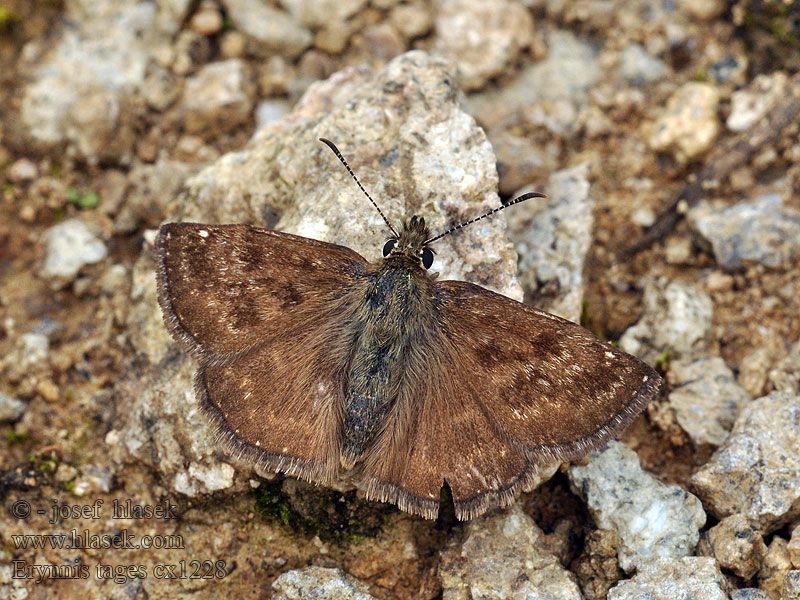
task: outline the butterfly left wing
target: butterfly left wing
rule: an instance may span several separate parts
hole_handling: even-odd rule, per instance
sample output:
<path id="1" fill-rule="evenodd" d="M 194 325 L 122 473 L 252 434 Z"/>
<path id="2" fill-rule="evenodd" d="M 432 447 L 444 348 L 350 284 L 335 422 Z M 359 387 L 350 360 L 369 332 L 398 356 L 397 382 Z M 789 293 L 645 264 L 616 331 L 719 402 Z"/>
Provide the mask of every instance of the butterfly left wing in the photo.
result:
<path id="1" fill-rule="evenodd" d="M 461 519 L 476 517 L 492 507 L 506 505 L 532 478 L 538 465 L 577 458 L 621 432 L 657 392 L 661 378 L 645 363 L 605 343 L 580 326 L 466 282 L 446 281 L 437 284 L 433 302 L 436 321 L 415 347 L 419 359 L 408 371 L 411 378 L 390 412 L 384 428 L 367 455 L 364 468 L 370 497 L 397 502 L 405 510 L 431 518 L 438 512 L 439 489 L 445 481 L 451 489 L 457 516 Z"/>
<path id="2" fill-rule="evenodd" d="M 338 468 L 344 382 L 349 349 L 353 343 L 356 302 L 352 297 L 370 264 L 349 248 L 246 225 L 211 225 L 188 223 L 170 223 L 162 226 L 157 239 L 159 300 L 169 332 L 201 363 L 194 382 L 200 407 L 211 420 L 227 448 L 266 468 L 285 472 L 314 481 L 328 481 Z"/>

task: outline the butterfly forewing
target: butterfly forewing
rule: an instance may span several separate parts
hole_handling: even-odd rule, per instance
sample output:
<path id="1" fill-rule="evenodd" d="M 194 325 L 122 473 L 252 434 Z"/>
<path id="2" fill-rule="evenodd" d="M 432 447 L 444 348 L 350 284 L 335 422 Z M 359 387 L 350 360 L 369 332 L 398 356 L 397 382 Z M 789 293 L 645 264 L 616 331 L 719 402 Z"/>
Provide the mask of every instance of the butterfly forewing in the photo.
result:
<path id="1" fill-rule="evenodd" d="M 319 307 L 347 293 L 368 264 L 359 254 L 345 247 L 246 225 L 210 225 L 190 223 L 169 223 L 161 227 L 157 240 L 159 302 L 171 334 L 196 356 L 220 360 L 246 351 L 277 336 L 288 335 L 292 328 L 307 326 L 318 319 Z"/>

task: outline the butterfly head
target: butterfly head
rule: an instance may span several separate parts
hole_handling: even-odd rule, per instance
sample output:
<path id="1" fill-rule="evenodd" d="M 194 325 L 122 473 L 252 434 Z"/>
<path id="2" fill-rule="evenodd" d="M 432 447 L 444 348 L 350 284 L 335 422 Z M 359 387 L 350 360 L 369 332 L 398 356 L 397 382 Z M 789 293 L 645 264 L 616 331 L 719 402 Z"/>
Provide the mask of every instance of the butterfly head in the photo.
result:
<path id="1" fill-rule="evenodd" d="M 410 221 L 406 222 L 402 231 L 398 237 L 389 239 L 384 246 L 383 254 L 386 259 L 392 259 L 398 257 L 404 257 L 416 262 L 426 269 L 430 268 L 433 262 L 434 252 L 425 242 L 430 238 L 430 233 L 423 218 L 419 216 L 412 216 Z"/>

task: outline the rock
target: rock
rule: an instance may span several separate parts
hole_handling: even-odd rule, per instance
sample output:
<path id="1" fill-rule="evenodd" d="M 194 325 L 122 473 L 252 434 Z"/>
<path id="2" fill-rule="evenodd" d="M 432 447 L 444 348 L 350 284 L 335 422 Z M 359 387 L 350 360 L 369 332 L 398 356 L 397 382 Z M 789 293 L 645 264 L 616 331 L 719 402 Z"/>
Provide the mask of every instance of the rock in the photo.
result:
<path id="1" fill-rule="evenodd" d="M 707 532 L 709 542 L 714 556 L 721 567 L 729 570 L 745 580 L 750 580 L 761 568 L 762 562 L 767 552 L 767 547 L 760 533 L 752 528 L 752 527 L 743 516 L 735 514 L 725 518 Z"/>
<path id="2" fill-rule="evenodd" d="M 269 123 L 274 122 L 279 120 L 291 111 L 291 105 L 287 102 L 283 100 L 264 100 L 258 104 L 255 111 L 256 129 L 259 129 L 263 126 Z"/>
<path id="3" fill-rule="evenodd" d="M 744 202 L 729 206 L 716 206 L 703 201 L 689 211 L 687 218 L 690 228 L 712 249 L 717 264 L 724 269 L 733 270 L 756 263 L 771 268 L 788 268 L 800 259 L 800 211 L 784 206 L 779 194 L 770 193 L 759 196 L 755 202 Z"/>
<path id="4" fill-rule="evenodd" d="M 522 511 L 517 503 L 505 511 L 495 511 L 487 516 L 472 520 L 467 525 L 463 542 L 456 542 L 442 552 L 438 571 L 443 590 L 443 598 L 450 600 L 525 598 L 531 600 L 544 600 L 552 598 L 580 600 L 581 595 L 575 580 L 545 548 L 543 534 L 531 518 Z"/>
<path id="5" fill-rule="evenodd" d="M 18 381 L 23 377 L 47 366 L 49 355 L 49 340 L 46 334 L 40 333 L 27 333 L 19 336 L 11 352 L 5 356 L 0 358 L 0 371 L 5 372 L 9 380 Z"/>
<path id="6" fill-rule="evenodd" d="M 781 600 L 800 600 L 800 570 L 796 569 L 788 572 L 784 579 L 781 594 Z"/>
<path id="7" fill-rule="evenodd" d="M 718 90 L 709 83 L 690 82 L 683 85 L 671 96 L 663 113 L 654 123 L 648 141 L 649 146 L 656 152 L 670 151 L 679 162 L 687 162 L 697 158 L 711 148 L 721 128 L 716 113 L 720 98 Z"/>
<path id="8" fill-rule="evenodd" d="M 781 593 L 784 580 L 787 574 L 792 570 L 792 566 L 787 549 L 787 541 L 779 536 L 775 536 L 769 546 L 763 562 L 763 566 L 758 575 L 759 587 L 768 593 L 771 598 L 780 598 Z"/>
<path id="9" fill-rule="evenodd" d="M 773 387 L 778 391 L 782 391 L 791 394 L 796 395 L 800 394 L 800 342 L 796 342 L 787 355 L 772 369 L 768 372 L 768 380 Z"/>
<path id="10" fill-rule="evenodd" d="M 783 342 L 778 335 L 765 337 L 766 344 L 755 348 L 743 356 L 739 364 L 739 370 L 738 381 L 749 394 L 754 397 L 760 397 L 764 394 L 769 371 L 771 367 L 778 363 L 779 359 L 785 355 L 786 349 Z"/>
<path id="11" fill-rule="evenodd" d="M 590 532 L 586 537 L 583 551 L 570 565 L 570 569 L 576 576 L 585 600 L 600 600 L 606 598 L 609 590 L 620 580 L 623 574 L 617 561 L 618 543 L 617 535 L 613 531 L 600 529 Z"/>
<path id="12" fill-rule="evenodd" d="M 349 246 L 371 261 L 378 259 L 387 234 L 386 225 L 331 152 L 316 138 L 331 137 L 390 221 L 396 224 L 418 212 L 436 233 L 500 205 L 494 156 L 483 132 L 461 108 L 460 96 L 443 61 L 418 51 L 401 55 L 375 76 L 362 68 L 348 68 L 311 87 L 288 116 L 263 126 L 243 150 L 227 154 L 186 182 L 187 191 L 164 207 L 166 218 L 202 222 L 246 222 Z M 236 469 L 232 485 L 219 494 L 248 489 L 253 467 L 222 454 L 209 424 L 197 409 L 192 381 L 196 363 L 176 348 L 164 326 L 156 298 L 152 242 L 156 231 L 145 232 L 145 247 L 134 268 L 127 330 L 131 344 L 142 357 L 142 367 L 116 389 L 118 401 L 117 443 L 109 448 L 117 462 L 133 461 L 151 466 L 170 489 L 200 494 L 208 488 L 186 466 L 195 464 L 218 469 L 223 461 Z M 504 212 L 438 242 L 435 269 L 442 278 L 471 280 L 518 299 L 523 295 L 515 277 L 516 257 L 506 238 Z M 352 490 L 353 482 L 345 481 L 340 488 Z"/>
<path id="13" fill-rule="evenodd" d="M 290 59 L 296 57 L 311 44 L 313 37 L 309 30 L 301 26 L 286 12 L 279 10 L 260 0 L 222 0 L 226 14 L 235 28 L 251 37 L 260 47 L 263 52 L 267 54 L 278 53 Z"/>
<path id="14" fill-rule="evenodd" d="M 510 196 L 526 185 L 541 186 L 544 182 L 557 167 L 557 149 L 552 145 L 542 147 L 527 136 L 517 135 L 506 131 L 502 131 L 497 134 L 489 132 L 489 137 L 497 157 L 497 167 L 500 180 L 499 191 L 502 196 Z"/>
<path id="15" fill-rule="evenodd" d="M 280 4 L 285 8 L 296 22 L 305 27 L 317 28 L 336 23 L 340 24 L 363 9 L 368 0 L 280 0 Z"/>
<path id="16" fill-rule="evenodd" d="M 39 270 L 39 275 L 48 281 L 52 289 L 57 290 L 67 285 L 73 280 L 84 265 L 96 263 L 104 259 L 108 253 L 106 246 L 89 228 L 81 219 L 70 219 L 52 227 L 45 232 L 43 239 L 45 247 L 45 255 Z"/>
<path id="17" fill-rule="evenodd" d="M 720 357 L 694 359 L 684 359 L 671 362 L 668 378 L 671 385 L 669 396 L 669 402 L 681 427 L 691 438 L 695 444 L 707 444 L 718 446 L 725 442 L 742 407 L 752 399 L 744 388 L 738 384 L 732 372 Z"/>
<path id="18" fill-rule="evenodd" d="M 800 522 L 794 528 L 787 546 L 787 551 L 792 564 L 795 569 L 800 569 Z"/>
<path id="19" fill-rule="evenodd" d="M 737 590 L 731 594 L 731 600 L 772 600 L 769 594 L 763 590 L 756 588 L 744 588 Z"/>
<path id="20" fill-rule="evenodd" d="M 521 49 L 529 44 L 533 29 L 533 21 L 526 8 L 508 0 L 436 0 L 435 5 L 435 37 L 433 50 L 453 61 L 457 66 L 458 80 L 465 90 L 481 89 L 490 79 L 502 73 L 517 57 Z"/>
<path id="21" fill-rule="evenodd" d="M 641 565 L 635 577 L 621 582 L 609 591 L 608 600 L 670 600 L 688 600 L 692 599 L 715 600 L 728 600 L 724 578 L 717 568 L 713 558 L 697 557 L 663 558 Z"/>
<path id="22" fill-rule="evenodd" d="M 31 82 L 23 91 L 20 115 L 22 125 L 36 146 L 49 146 L 67 143 L 79 157 L 93 164 L 102 160 L 125 163 L 130 161 L 138 121 L 134 99 L 144 80 L 149 50 L 161 36 L 156 26 L 155 3 L 119 3 L 112 0 L 99 0 L 94 3 L 68 2 L 65 16 L 66 24 L 56 41 L 34 42 L 47 44 L 48 51 L 38 60 L 26 67 Z M 27 50 L 30 56 L 37 52 L 37 47 L 29 45 Z"/>
<path id="23" fill-rule="evenodd" d="M 620 77 L 634 85 L 641 86 L 649 82 L 663 78 L 667 72 L 667 67 L 663 61 L 651 55 L 639 44 L 630 44 L 620 52 L 618 64 L 618 70 Z"/>
<path id="24" fill-rule="evenodd" d="M 16 398 L 13 398 L 0 392 L 0 424 L 3 424 L 13 422 L 19 419 L 22 415 L 25 409 L 25 404 L 20 400 Z"/>
<path id="25" fill-rule="evenodd" d="M 774 393 L 751 402 L 739 414 L 731 434 L 723 445 L 690 479 L 692 487 L 715 516 L 721 519 L 732 514 L 741 514 L 759 531 L 768 533 L 800 514 L 800 396 L 779 392 Z"/>
<path id="26" fill-rule="evenodd" d="M 526 121 L 538 122 L 556 135 L 574 136 L 579 130 L 576 116 L 579 108 L 585 104 L 589 90 L 601 79 L 602 71 L 597 60 L 597 50 L 589 43 L 564 30 L 556 30 L 546 34 L 547 54 L 545 58 L 521 70 L 519 74 L 510 84 L 499 89 L 469 96 L 467 103 L 468 110 L 488 129 L 505 123 L 517 113 L 521 113 Z"/>
<path id="27" fill-rule="evenodd" d="M 202 1 L 200 6 L 189 21 L 189 25 L 195 33 L 206 36 L 216 34 L 222 29 L 223 23 L 223 18 L 216 3 L 211 0 Z"/>
<path id="28" fill-rule="evenodd" d="M 155 110 L 160 112 L 165 110 L 181 97 L 182 86 L 178 77 L 170 70 L 159 66 L 153 62 L 148 68 L 148 73 L 142 87 L 142 94 L 148 105 Z"/>
<path id="29" fill-rule="evenodd" d="M 718 16 L 724 12 L 726 8 L 724 0 L 679 0 L 677 4 L 680 9 L 688 13 L 695 18 L 704 21 L 710 20 Z"/>
<path id="30" fill-rule="evenodd" d="M 432 28 L 433 24 L 432 16 L 427 5 L 423 4 L 399 4 L 391 9 L 389 20 L 402 35 L 407 39 L 413 39 L 425 35 Z"/>
<path id="31" fill-rule="evenodd" d="M 130 233 L 143 226 L 156 227 L 162 222 L 166 215 L 167 207 L 174 199 L 182 188 L 187 178 L 199 171 L 201 165 L 194 165 L 161 157 L 155 164 L 138 163 L 131 170 L 128 176 L 129 186 L 125 200 L 114 222 L 113 229 L 115 233 Z"/>
<path id="32" fill-rule="evenodd" d="M 785 99 L 788 92 L 788 78 L 785 72 L 777 71 L 770 74 L 761 74 L 756 76 L 747 88 L 733 92 L 731 96 L 731 110 L 725 125 L 731 130 L 738 132 L 745 131 L 757 123 L 779 103 Z"/>
<path id="33" fill-rule="evenodd" d="M 7 170 L 6 175 L 9 182 L 15 184 L 22 184 L 30 182 L 36 179 L 39 174 L 38 166 L 32 161 L 26 158 L 22 158 L 15 161 Z"/>
<path id="34" fill-rule="evenodd" d="M 585 500 L 597 526 L 601 529 L 614 531 L 619 539 L 619 564 L 625 572 L 644 569 L 656 559 L 670 557 L 675 560 L 691 553 L 699 539 L 699 530 L 705 522 L 706 517 L 699 499 L 676 486 L 666 486 L 641 469 L 637 455 L 619 442 L 613 441 L 600 451 L 591 452 L 587 465 L 571 465 L 568 470 L 571 488 Z"/>
<path id="35" fill-rule="evenodd" d="M 251 91 L 245 71 L 245 63 L 239 59 L 230 59 L 204 65 L 196 74 L 187 79 L 182 99 L 179 108 L 186 131 L 193 133 L 201 133 L 208 138 L 216 137 L 239 127 L 249 119 L 253 105 L 249 95 Z"/>
<path id="36" fill-rule="evenodd" d="M 374 600 L 374 596 L 369 594 L 369 589 L 367 585 L 338 568 L 326 568 L 315 566 L 308 566 L 303 568 L 289 571 L 282 574 L 273 582 L 274 600 Z"/>
<path id="37" fill-rule="evenodd" d="M 625 331 L 619 342 L 619 346 L 626 351 L 652 362 L 665 352 L 669 352 L 673 359 L 706 349 L 711 332 L 713 305 L 711 298 L 701 290 L 683 282 L 658 279 L 646 281 L 644 297 L 645 312 L 639 322 Z"/>
<path id="38" fill-rule="evenodd" d="M 520 282 L 526 290 L 526 294 L 539 306 L 562 317 L 579 322 L 584 294 L 583 271 L 584 263 L 592 238 L 594 200 L 589 197 L 588 162 L 556 172 L 550 178 L 546 189 L 548 199 L 532 199 L 508 211 L 509 235 L 516 248 L 519 258 Z"/>

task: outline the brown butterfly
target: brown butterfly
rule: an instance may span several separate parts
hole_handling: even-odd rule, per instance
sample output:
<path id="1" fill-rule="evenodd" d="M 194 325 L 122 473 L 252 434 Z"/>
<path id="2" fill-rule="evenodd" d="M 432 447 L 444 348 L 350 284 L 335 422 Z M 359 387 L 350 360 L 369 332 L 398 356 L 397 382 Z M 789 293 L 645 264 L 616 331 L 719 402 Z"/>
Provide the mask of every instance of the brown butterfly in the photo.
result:
<path id="1" fill-rule="evenodd" d="M 622 431 L 658 391 L 661 377 L 645 363 L 602 341 L 578 325 L 464 281 L 438 281 L 427 272 L 433 261 L 431 242 L 510 205 L 542 194 L 528 194 L 437 236 L 431 236 L 422 217 L 413 216 L 398 235 L 381 212 L 393 236 L 383 248 L 384 260 L 374 265 L 347 247 L 247 225 L 164 224 L 157 237 L 159 302 L 169 331 L 200 363 L 194 384 L 200 405 L 216 427 L 226 447 L 266 469 L 326 485 L 344 471 L 358 467 L 367 498 L 396 503 L 402 510 L 428 518 L 437 517 L 442 484 L 449 484 L 458 519 L 470 519 L 495 506 L 507 506 L 545 463 L 576 459 Z M 334 144 L 322 140 L 333 150 L 368 197 Z"/>

